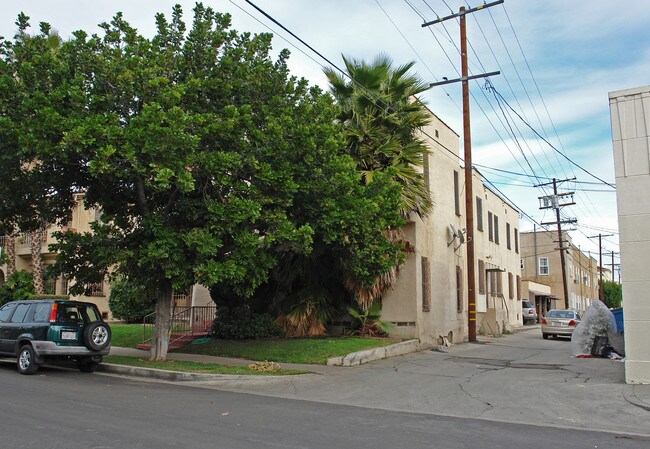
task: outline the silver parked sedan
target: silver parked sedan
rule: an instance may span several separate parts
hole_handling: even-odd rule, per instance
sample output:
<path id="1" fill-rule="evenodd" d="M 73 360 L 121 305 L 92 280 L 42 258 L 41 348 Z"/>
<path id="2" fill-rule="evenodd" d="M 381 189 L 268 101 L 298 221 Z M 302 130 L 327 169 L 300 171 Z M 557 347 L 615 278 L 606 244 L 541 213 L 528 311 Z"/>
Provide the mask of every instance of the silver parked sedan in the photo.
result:
<path id="1" fill-rule="evenodd" d="M 542 318 L 541 325 L 542 337 L 547 340 L 550 334 L 555 337 L 560 336 L 571 336 L 576 327 L 580 322 L 581 318 L 579 312 L 571 309 L 567 310 L 556 309 L 552 309 Z"/>

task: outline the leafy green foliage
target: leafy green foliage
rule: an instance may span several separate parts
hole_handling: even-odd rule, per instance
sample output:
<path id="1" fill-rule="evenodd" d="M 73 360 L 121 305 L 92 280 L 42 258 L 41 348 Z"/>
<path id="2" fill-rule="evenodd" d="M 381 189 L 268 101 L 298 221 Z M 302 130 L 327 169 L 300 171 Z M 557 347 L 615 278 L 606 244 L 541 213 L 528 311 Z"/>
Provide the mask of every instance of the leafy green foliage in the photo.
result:
<path id="1" fill-rule="evenodd" d="M 108 302 L 110 310 L 114 317 L 127 323 L 142 323 L 143 318 L 154 311 L 156 298 L 154 294 L 148 292 L 146 287 L 132 283 L 124 279 L 120 279 L 112 284 Z"/>
<path id="2" fill-rule="evenodd" d="M 346 308 L 348 312 L 357 323 L 358 327 L 353 334 L 361 336 L 368 336 L 372 337 L 385 335 L 394 329 L 394 325 L 380 320 L 381 314 L 381 305 L 376 301 L 367 308 L 360 311 L 351 307 Z"/>
<path id="3" fill-rule="evenodd" d="M 272 316 L 265 314 L 256 314 L 246 304 L 241 306 L 230 308 L 222 308 L 218 310 L 216 319 L 214 320 L 213 327 L 214 335 L 219 338 L 239 340 L 239 339 L 264 338 L 280 335 L 281 331 L 279 327 L 274 323 Z"/>
<path id="4" fill-rule="evenodd" d="M 425 141 L 418 135 L 418 131 L 428 124 L 430 116 L 426 108 L 415 96 L 429 88 L 418 76 L 409 74 L 414 62 L 395 67 L 387 55 L 379 55 L 370 63 L 360 60 L 343 57 L 347 72 L 352 81 L 331 68 L 324 70 L 340 110 L 337 118 L 344 126 L 348 152 L 355 160 L 365 182 L 371 184 L 376 174 L 391 167 L 393 179 L 401 186 L 402 210 L 403 215 L 413 212 L 421 216 L 426 215 L 431 207 L 430 194 L 423 175 L 417 168 L 422 166 L 424 157 L 428 152 Z"/>
<path id="5" fill-rule="evenodd" d="M 6 171 L 0 182 L 0 195 L 13 198 L 0 206 L 0 226 L 34 228 L 44 222 L 62 222 L 70 215 L 77 193 L 85 194 L 85 205 L 101 212 L 101 220 L 92 224 L 92 233 L 77 234 L 70 232 L 58 233 L 56 271 L 76 280 L 71 293 L 82 293 L 106 277 L 127 279 L 156 293 L 159 316 L 168 316 L 172 290 L 182 291 L 195 283 L 213 286 L 238 298 L 249 298 L 269 280 L 269 273 L 283 254 L 303 255 L 328 253 L 344 271 L 369 282 L 401 258 L 400 249 L 381 233 L 402 223 L 398 213 L 401 190 L 379 175 L 365 186 L 346 150 L 331 96 L 288 74 L 288 50 L 271 57 L 271 35 L 238 33 L 230 28 L 230 17 L 197 3 L 191 28 L 186 27 L 180 6 L 174 7 L 170 19 L 161 14 L 156 16 L 157 33 L 150 39 L 140 35 L 118 12 L 110 22 L 100 24 L 101 36 L 78 30 L 68 42 L 58 39 L 44 23 L 38 36 L 27 35 L 28 17 L 19 16 L 19 32 L 14 41 L 0 41 L 0 91 L 3 113 L 0 117 L 0 162 Z M 156 343 L 166 338 L 168 323 L 157 319 L 153 355 L 156 359 L 167 347 Z"/>
<path id="6" fill-rule="evenodd" d="M 10 301 L 28 299 L 34 295 L 34 289 L 32 277 L 30 273 L 23 270 L 15 272 L 11 275 L 7 277 L 4 284 L 0 285 L 0 306 Z"/>
<path id="7" fill-rule="evenodd" d="M 604 295 L 603 300 L 604 304 L 609 308 L 616 308 L 621 307 L 622 299 L 622 286 L 614 281 L 603 281 L 602 286 Z"/>

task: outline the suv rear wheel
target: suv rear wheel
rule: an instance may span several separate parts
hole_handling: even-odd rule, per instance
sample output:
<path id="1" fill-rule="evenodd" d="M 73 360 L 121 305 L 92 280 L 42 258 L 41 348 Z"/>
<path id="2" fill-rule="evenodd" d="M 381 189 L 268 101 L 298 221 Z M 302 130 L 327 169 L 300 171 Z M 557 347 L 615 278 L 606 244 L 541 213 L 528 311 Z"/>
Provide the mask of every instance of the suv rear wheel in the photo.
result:
<path id="1" fill-rule="evenodd" d="M 86 347 L 91 350 L 98 351 L 105 349 L 109 344 L 111 335 L 110 328 L 103 321 L 96 321 L 89 324 L 84 331 L 83 340 Z"/>
<path id="2" fill-rule="evenodd" d="M 35 361 L 35 354 L 31 345 L 26 344 L 21 347 L 18 355 L 17 364 L 17 368 L 20 374 L 24 374 L 26 375 L 35 373 L 38 369 L 38 366 Z"/>

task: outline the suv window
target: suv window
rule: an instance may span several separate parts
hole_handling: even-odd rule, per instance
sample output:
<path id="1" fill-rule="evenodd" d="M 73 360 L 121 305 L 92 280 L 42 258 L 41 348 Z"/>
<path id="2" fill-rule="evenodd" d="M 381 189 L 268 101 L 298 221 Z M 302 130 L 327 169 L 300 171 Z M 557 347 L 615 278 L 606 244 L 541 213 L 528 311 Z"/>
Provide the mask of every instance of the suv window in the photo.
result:
<path id="1" fill-rule="evenodd" d="M 35 305 L 33 321 L 37 323 L 44 322 L 49 322 L 50 309 L 51 303 L 37 303 Z"/>
<path id="2" fill-rule="evenodd" d="M 12 317 L 11 321 L 15 323 L 22 323 L 31 305 L 31 304 L 27 303 L 25 304 L 18 304 L 16 308 L 15 312 Z"/>
<path id="3" fill-rule="evenodd" d="M 531 302 L 527 301 L 523 301 L 522 304 L 522 308 L 534 308 L 534 307 Z"/>
<path id="4" fill-rule="evenodd" d="M 91 305 L 77 304 L 59 304 L 58 308 L 57 319 L 60 322 L 77 322 L 82 321 L 86 323 L 102 320 L 95 306 Z"/>
<path id="5" fill-rule="evenodd" d="M 9 303 L 0 309 L 0 322 L 4 322 L 8 321 L 9 318 L 14 310 L 16 306 L 16 303 Z"/>

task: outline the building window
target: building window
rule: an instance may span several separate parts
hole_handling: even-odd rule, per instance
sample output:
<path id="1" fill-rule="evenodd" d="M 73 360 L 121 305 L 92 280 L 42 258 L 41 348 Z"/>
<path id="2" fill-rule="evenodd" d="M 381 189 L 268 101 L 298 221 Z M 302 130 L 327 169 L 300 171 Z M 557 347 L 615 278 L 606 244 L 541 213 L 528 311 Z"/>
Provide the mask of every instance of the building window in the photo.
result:
<path id="1" fill-rule="evenodd" d="M 508 274 L 508 285 L 509 295 L 509 299 L 513 299 L 514 297 L 514 288 L 513 275 L 510 271 Z"/>
<path id="2" fill-rule="evenodd" d="M 458 217 L 459 216 L 461 215 L 460 210 L 460 201 L 459 180 L 459 173 L 456 171 L 454 171 L 454 193 L 455 209 L 455 213 Z"/>
<path id="3" fill-rule="evenodd" d="M 479 294 L 485 294 L 485 265 L 483 260 L 479 259 L 478 260 L 478 276 L 479 274 L 478 283 L 478 290 Z"/>
<path id="4" fill-rule="evenodd" d="M 521 300 L 521 276 L 517 275 L 516 278 L 517 297 L 518 300 Z"/>
<path id="5" fill-rule="evenodd" d="M 460 266 L 456 266 L 456 289 L 457 309 L 457 313 L 461 313 L 463 309 L 462 288 L 462 271 Z"/>
<path id="6" fill-rule="evenodd" d="M 519 245 L 518 232 L 517 228 L 514 228 L 514 239 L 515 253 L 519 254 Z"/>
<path id="7" fill-rule="evenodd" d="M 525 267 L 524 266 L 524 260 L 522 257 L 520 260 L 520 267 L 522 271 L 523 271 Z"/>
<path id="8" fill-rule="evenodd" d="M 499 233 L 498 220 L 498 216 L 496 215 L 493 216 L 494 222 L 494 242 L 497 244 L 499 244 Z"/>
<path id="9" fill-rule="evenodd" d="M 86 291 L 88 296 L 105 296 L 104 291 L 104 283 L 102 282 L 98 282 L 100 283 L 95 283 L 87 285 Z"/>
<path id="10" fill-rule="evenodd" d="M 499 294 L 503 294 L 502 275 L 500 271 L 498 271 L 497 273 L 496 271 L 496 275 L 497 287 L 496 285 L 497 293 Z"/>
<path id="11" fill-rule="evenodd" d="M 438 138 L 439 136 L 439 132 L 437 129 L 433 131 L 435 131 L 435 137 Z"/>
<path id="12" fill-rule="evenodd" d="M 512 249 L 511 246 L 510 226 L 510 224 L 506 222 L 506 239 L 507 249 Z"/>
<path id="13" fill-rule="evenodd" d="M 494 241 L 494 236 L 493 219 L 493 215 L 492 213 L 488 211 L 488 233 L 489 241 Z"/>
<path id="14" fill-rule="evenodd" d="M 548 275 L 549 273 L 548 257 L 540 257 L 539 260 L 539 275 Z"/>
<path id="15" fill-rule="evenodd" d="M 482 198 L 478 197 L 476 197 L 476 202 L 477 224 L 477 229 L 478 231 L 482 231 L 484 230 L 483 225 L 482 202 Z"/>
<path id="16" fill-rule="evenodd" d="M 422 312 L 429 312 L 431 307 L 431 300 L 430 277 L 430 264 L 427 257 L 421 257 L 422 279 Z"/>

